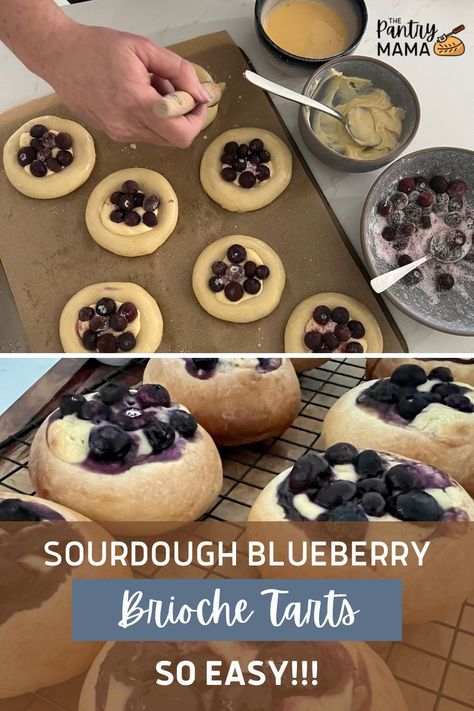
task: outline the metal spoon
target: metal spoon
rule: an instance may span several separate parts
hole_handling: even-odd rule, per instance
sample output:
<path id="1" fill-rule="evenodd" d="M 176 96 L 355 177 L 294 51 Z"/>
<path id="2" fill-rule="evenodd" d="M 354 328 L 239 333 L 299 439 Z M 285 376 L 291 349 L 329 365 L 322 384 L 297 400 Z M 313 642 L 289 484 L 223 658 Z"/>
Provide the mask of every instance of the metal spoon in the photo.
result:
<path id="1" fill-rule="evenodd" d="M 358 112 L 366 112 L 365 122 L 372 121 L 372 115 L 370 109 L 362 107 L 351 109 L 346 117 L 336 110 L 316 100 L 294 91 L 267 79 L 249 70 L 245 70 L 243 74 L 246 79 L 251 83 L 267 91 L 289 100 L 323 112 L 337 119 L 343 123 L 347 131 L 353 140 L 360 145 L 364 146 L 373 147 L 380 143 L 380 138 L 376 136 L 369 137 L 368 135 L 361 136 L 357 136 L 351 126 L 351 118 L 354 122 Z"/>
<path id="2" fill-rule="evenodd" d="M 410 272 L 432 259 L 445 263 L 454 263 L 459 261 L 465 257 L 471 249 L 472 243 L 472 236 L 465 236 L 465 240 L 462 244 L 458 242 L 448 243 L 450 232 L 440 232 L 432 237 L 429 247 L 429 254 L 415 261 L 403 266 L 385 273 L 371 280 L 370 285 L 376 293 L 381 293 L 396 283 Z"/>

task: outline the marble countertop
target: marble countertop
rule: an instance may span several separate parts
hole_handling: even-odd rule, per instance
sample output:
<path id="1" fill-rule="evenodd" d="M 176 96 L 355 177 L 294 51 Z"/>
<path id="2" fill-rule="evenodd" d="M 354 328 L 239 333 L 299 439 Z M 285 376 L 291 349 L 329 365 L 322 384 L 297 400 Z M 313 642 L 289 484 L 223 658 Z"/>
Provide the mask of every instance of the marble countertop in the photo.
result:
<path id="1" fill-rule="evenodd" d="M 377 57 L 377 20 L 400 18 L 404 22 L 434 23 L 441 34 L 462 23 L 467 27 L 462 36 L 467 52 L 461 57 L 442 58 L 433 56 L 380 56 L 405 75 L 417 91 L 422 109 L 421 126 L 408 151 L 434 146 L 451 146 L 474 149 L 472 75 L 474 71 L 474 3 L 463 0 L 366 0 L 369 11 L 369 25 L 356 53 Z M 295 89 L 301 89 L 307 77 L 303 74 L 283 75 L 281 66 L 273 64 L 259 44 L 254 29 L 253 0 L 162 0 L 92 0 L 64 9 L 69 15 L 85 23 L 108 26 L 149 36 L 160 44 L 169 44 L 203 34 L 225 29 L 246 52 L 259 73 Z M 345 231 L 360 254 L 359 222 L 364 199 L 380 171 L 355 175 L 335 171 L 316 160 L 303 144 L 297 125 L 297 106 L 289 102 L 275 100 L 276 105 Z M 411 353 L 465 353 L 474 351 L 474 338 L 447 335 L 422 326 L 386 301 L 406 339 Z M 2 89 L 0 99 L 0 111 L 49 92 L 49 87 L 23 67 L 5 47 L 0 46 L 0 63 L 2 67 Z M 16 334 L 12 332 L 6 338 L 14 345 Z"/>

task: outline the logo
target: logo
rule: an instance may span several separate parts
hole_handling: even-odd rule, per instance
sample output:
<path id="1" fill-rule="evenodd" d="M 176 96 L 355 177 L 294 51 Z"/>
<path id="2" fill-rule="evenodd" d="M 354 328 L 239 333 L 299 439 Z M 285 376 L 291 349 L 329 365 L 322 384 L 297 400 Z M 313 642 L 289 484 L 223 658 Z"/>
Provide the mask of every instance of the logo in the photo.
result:
<path id="1" fill-rule="evenodd" d="M 444 57 L 459 56 L 465 53 L 465 45 L 457 35 L 466 28 L 463 24 L 442 35 L 434 23 L 423 23 L 413 20 L 403 22 L 401 18 L 391 18 L 385 19 L 378 19 L 377 24 L 377 56 L 431 56 L 432 52 L 436 56 Z"/>

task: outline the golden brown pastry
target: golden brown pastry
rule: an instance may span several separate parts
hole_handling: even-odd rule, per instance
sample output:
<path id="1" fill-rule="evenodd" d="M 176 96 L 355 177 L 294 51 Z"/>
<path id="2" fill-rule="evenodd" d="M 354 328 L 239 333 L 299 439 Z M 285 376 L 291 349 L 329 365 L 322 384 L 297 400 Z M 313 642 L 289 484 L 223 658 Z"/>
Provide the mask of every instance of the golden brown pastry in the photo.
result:
<path id="1" fill-rule="evenodd" d="M 298 379 L 290 361 L 276 358 L 248 358 L 182 358 L 150 359 L 144 373 L 144 382 L 151 383 L 161 382 L 168 388 L 173 399 L 177 399 L 184 404 L 210 434 L 218 445 L 232 446 L 259 441 L 280 434 L 291 425 L 299 410 L 301 395 Z"/>
<path id="2" fill-rule="evenodd" d="M 83 537 L 92 542 L 111 541 L 111 537 L 101 528 L 76 512 L 50 501 L 17 493 L 0 492 L 0 575 L 2 590 L 0 609 L 0 661 L 2 672 L 0 679 L 0 698 L 11 697 L 34 692 L 41 688 L 61 683 L 87 670 L 100 649 L 101 642 L 73 642 L 71 624 L 71 578 L 110 578 L 130 575 L 128 568 L 102 566 L 100 571 L 86 563 L 73 570 L 63 565 L 56 567 L 46 567 L 43 562 L 45 558 L 44 545 L 51 540 L 77 540 Z M 25 522 L 23 528 L 9 522 Z M 76 523 L 75 529 L 65 523 Z"/>
<path id="3" fill-rule="evenodd" d="M 29 467 L 32 480 L 39 494 L 63 504 L 70 505 L 91 518 L 102 522 L 111 530 L 123 530 L 122 522 L 130 532 L 141 530 L 140 523 L 191 521 L 200 517 L 216 499 L 222 484 L 222 464 L 216 448 L 208 434 L 188 411 L 170 400 L 169 392 L 160 385 L 145 385 L 134 391 L 111 383 L 102 387 L 99 392 L 84 397 L 76 394 L 62 396 L 59 409 L 43 422 L 32 443 Z"/>

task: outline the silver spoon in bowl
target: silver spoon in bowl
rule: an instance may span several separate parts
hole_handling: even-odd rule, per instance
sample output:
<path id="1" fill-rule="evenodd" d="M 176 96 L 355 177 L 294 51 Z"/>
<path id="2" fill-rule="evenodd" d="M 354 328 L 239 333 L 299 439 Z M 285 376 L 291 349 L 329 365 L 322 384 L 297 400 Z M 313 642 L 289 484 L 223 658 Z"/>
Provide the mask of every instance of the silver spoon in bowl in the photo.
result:
<path id="1" fill-rule="evenodd" d="M 381 293 L 396 283 L 409 273 L 432 259 L 436 260 L 443 263 L 454 263 L 463 259 L 468 253 L 472 246 L 472 235 L 467 236 L 461 232 L 462 237 L 455 234 L 461 231 L 441 231 L 434 235 L 431 239 L 429 247 L 429 254 L 417 260 L 406 265 L 390 271 L 376 277 L 371 280 L 370 284 L 373 290 L 377 293 Z"/>
<path id="2" fill-rule="evenodd" d="M 376 134 L 373 124 L 372 113 L 369 108 L 363 107 L 356 107 L 348 111 L 347 117 L 336 110 L 318 101 L 269 80 L 249 70 L 243 72 L 244 77 L 251 83 L 263 89 L 268 92 L 289 100 L 309 107 L 316 110 L 321 111 L 337 119 L 343 123 L 348 133 L 355 142 L 362 146 L 369 147 L 374 147 L 378 145 L 381 139 Z M 363 135 L 354 133 L 356 124 L 365 128 Z"/>

